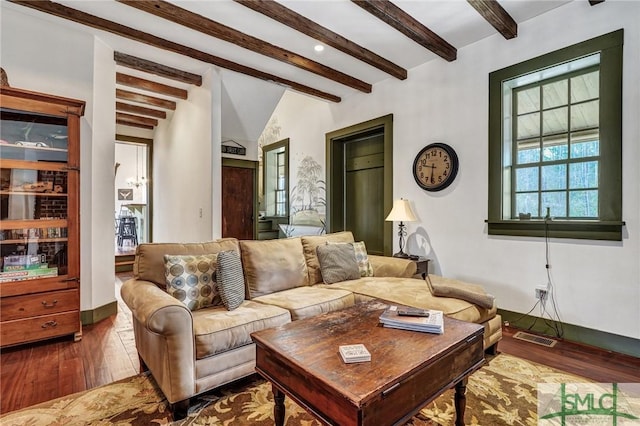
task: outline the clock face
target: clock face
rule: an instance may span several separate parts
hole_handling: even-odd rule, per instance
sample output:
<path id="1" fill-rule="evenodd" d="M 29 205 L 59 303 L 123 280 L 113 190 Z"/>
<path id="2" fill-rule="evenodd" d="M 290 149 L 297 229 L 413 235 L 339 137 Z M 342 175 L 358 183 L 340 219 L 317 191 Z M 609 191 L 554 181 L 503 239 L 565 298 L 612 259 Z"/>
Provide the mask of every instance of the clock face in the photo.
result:
<path id="1" fill-rule="evenodd" d="M 414 161 L 413 172 L 415 180 L 420 187 L 428 191 L 438 191 L 446 188 L 452 183 L 456 176 L 458 169 L 458 158 L 456 152 L 449 145 L 442 143 L 433 143 L 422 149 L 416 157 Z"/>

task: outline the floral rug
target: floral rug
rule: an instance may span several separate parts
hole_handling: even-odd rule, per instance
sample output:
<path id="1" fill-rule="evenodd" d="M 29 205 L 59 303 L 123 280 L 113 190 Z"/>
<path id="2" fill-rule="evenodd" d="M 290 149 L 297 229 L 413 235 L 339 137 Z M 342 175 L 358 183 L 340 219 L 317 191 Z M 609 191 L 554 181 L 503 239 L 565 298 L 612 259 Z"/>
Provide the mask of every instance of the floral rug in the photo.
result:
<path id="1" fill-rule="evenodd" d="M 208 393 L 195 399 L 186 419 L 173 423 L 166 401 L 150 375 L 142 374 L 121 381 L 64 397 L 0 416 L 0 422 L 3 426 L 78 425 L 122 426 L 131 425 L 169 425 L 173 426 L 218 425 L 273 425 L 273 397 L 270 384 L 257 376 L 246 379 Z M 566 383 L 589 382 L 589 380 L 505 354 L 501 354 L 490 359 L 486 365 L 470 377 L 467 387 L 467 397 L 465 419 L 467 425 L 537 425 L 537 383 Z M 455 410 L 453 402 L 453 390 L 449 390 L 423 409 L 408 422 L 405 426 L 453 425 L 455 417 Z M 317 426 L 319 422 L 289 399 L 285 398 L 285 426 Z"/>

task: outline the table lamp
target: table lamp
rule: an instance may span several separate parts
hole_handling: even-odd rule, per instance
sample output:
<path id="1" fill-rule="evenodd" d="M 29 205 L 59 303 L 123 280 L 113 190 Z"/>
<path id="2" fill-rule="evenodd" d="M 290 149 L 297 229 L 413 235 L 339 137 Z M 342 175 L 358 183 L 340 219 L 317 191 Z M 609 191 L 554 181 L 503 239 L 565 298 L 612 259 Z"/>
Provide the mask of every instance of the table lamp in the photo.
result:
<path id="1" fill-rule="evenodd" d="M 391 211 L 385 220 L 388 221 L 399 221 L 399 233 L 398 231 L 400 251 L 392 255 L 395 257 L 404 258 L 408 258 L 411 256 L 404 252 L 404 237 L 407 235 L 404 222 L 409 222 L 418 221 L 411 207 L 410 201 L 401 198 L 400 200 L 396 200 Z"/>

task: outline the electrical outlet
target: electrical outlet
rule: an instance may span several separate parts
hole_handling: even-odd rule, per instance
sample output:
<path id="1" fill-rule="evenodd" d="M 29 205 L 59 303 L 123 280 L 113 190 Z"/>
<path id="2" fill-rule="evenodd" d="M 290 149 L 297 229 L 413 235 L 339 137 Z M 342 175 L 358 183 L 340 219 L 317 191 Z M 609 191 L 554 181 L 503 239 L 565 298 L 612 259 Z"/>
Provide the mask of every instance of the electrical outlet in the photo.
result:
<path id="1" fill-rule="evenodd" d="M 535 289 L 535 295 L 536 299 L 543 301 L 547 301 L 548 291 L 546 286 L 540 286 Z"/>

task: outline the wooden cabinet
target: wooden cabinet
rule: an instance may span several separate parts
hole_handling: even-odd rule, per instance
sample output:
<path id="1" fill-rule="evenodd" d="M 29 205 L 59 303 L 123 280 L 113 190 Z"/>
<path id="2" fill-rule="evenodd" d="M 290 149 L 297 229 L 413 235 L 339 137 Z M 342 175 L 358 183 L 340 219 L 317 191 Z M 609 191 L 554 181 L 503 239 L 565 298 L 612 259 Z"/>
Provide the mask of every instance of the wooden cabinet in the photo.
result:
<path id="1" fill-rule="evenodd" d="M 81 339 L 79 280 L 80 275 L 79 208 L 80 117 L 84 114 L 85 102 L 3 86 L 0 90 L 0 260 L 0 346 L 2 347 L 66 335 L 73 335 L 75 340 Z"/>

